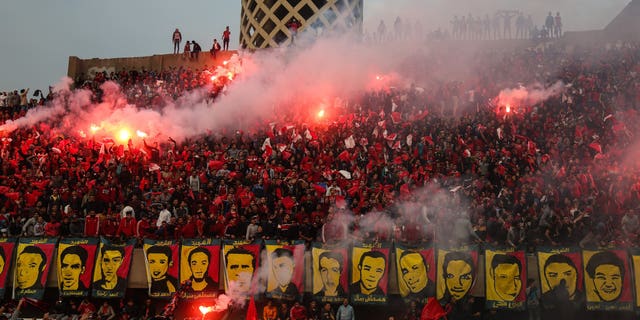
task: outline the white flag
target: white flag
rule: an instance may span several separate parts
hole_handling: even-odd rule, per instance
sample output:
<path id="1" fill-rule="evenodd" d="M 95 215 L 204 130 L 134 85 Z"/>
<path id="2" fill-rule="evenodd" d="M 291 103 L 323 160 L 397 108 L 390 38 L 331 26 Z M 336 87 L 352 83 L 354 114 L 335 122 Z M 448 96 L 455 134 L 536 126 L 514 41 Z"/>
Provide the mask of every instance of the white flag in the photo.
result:
<path id="1" fill-rule="evenodd" d="M 351 149 L 355 147 L 355 140 L 353 136 L 354 135 L 352 135 L 348 137 L 348 138 L 344 140 L 345 144 L 345 146 L 347 149 Z"/>

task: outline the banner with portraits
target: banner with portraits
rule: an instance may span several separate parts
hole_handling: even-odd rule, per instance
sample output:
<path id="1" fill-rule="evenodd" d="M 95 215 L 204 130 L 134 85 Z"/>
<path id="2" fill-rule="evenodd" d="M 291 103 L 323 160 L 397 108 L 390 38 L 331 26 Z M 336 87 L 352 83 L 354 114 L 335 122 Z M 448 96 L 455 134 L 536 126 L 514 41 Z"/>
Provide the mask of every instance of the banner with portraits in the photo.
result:
<path id="1" fill-rule="evenodd" d="M 348 297 L 349 290 L 348 273 L 348 250 L 345 246 L 335 247 L 318 243 L 313 243 L 311 250 L 311 256 L 313 280 L 312 292 L 315 299 L 321 302 L 337 303 L 341 303 L 344 298 Z"/>
<path id="2" fill-rule="evenodd" d="M 153 298 L 169 298 L 179 289 L 178 276 L 180 255 L 178 242 L 174 240 L 166 240 L 162 241 L 145 239 L 143 247 L 147 274 L 147 279 L 149 287 L 149 296 Z"/>
<path id="3" fill-rule="evenodd" d="M 499 248 L 486 245 L 485 250 L 484 260 L 485 266 L 485 287 L 486 307 L 492 309 L 500 309 L 523 310 L 526 306 L 526 289 L 527 273 L 526 256 L 524 251 L 511 248 Z"/>
<path id="4" fill-rule="evenodd" d="M 396 243 L 395 246 L 395 255 L 398 287 L 400 294 L 405 301 L 416 301 L 420 304 L 425 304 L 428 297 L 435 297 L 435 292 L 436 267 L 435 260 L 435 252 L 433 246 L 426 244 L 414 247 L 409 247 Z"/>
<path id="5" fill-rule="evenodd" d="M 285 300 L 296 300 L 300 299 L 304 291 L 304 272 L 305 268 L 304 261 L 305 245 L 304 241 L 298 241 L 290 243 L 280 242 L 272 240 L 265 241 L 267 277 L 267 286 L 265 295 L 269 298 Z"/>
<path id="6" fill-rule="evenodd" d="M 381 243 L 369 244 L 361 243 L 357 243 L 352 247 L 351 256 L 350 282 L 349 291 L 353 304 L 386 304 L 388 301 L 388 289 L 390 262 L 390 255 L 391 249 L 389 244 Z"/>
<path id="7" fill-rule="evenodd" d="M 54 260 L 54 255 L 58 238 L 20 238 L 17 246 L 14 271 L 13 292 L 13 298 L 18 299 L 24 297 L 41 300 L 44 294 L 50 266 Z"/>
<path id="8" fill-rule="evenodd" d="M 0 238 L 0 297 L 4 297 L 5 292 L 11 263 L 13 260 L 14 252 L 16 245 L 16 238 Z"/>
<path id="9" fill-rule="evenodd" d="M 571 247 L 537 247 L 537 256 L 538 270 L 542 304 L 551 308 L 556 307 L 556 292 L 555 288 L 562 283 L 564 283 L 570 301 L 578 302 L 583 300 L 584 295 L 583 284 L 583 276 L 582 257 L 580 249 Z"/>
<path id="10" fill-rule="evenodd" d="M 235 297 L 243 297 L 247 298 L 258 293 L 258 280 L 257 271 L 260 265 L 261 244 L 257 243 L 252 243 L 245 241 L 240 241 L 224 240 L 223 245 L 222 257 L 225 279 L 225 284 L 224 286 L 226 294 Z"/>
<path id="11" fill-rule="evenodd" d="M 136 239 L 132 239 L 125 243 L 121 244 L 115 244 L 105 238 L 101 238 L 97 252 L 96 262 L 93 274 L 92 289 L 92 296 L 96 298 L 110 299 L 123 298 L 127 287 L 127 283 L 131 266 L 133 250 L 136 243 Z"/>
<path id="12" fill-rule="evenodd" d="M 219 267 L 221 243 L 219 239 L 183 239 L 180 251 L 180 283 L 184 283 L 188 281 L 191 283 L 191 290 L 185 290 L 181 297 L 190 299 L 194 298 L 215 297 L 219 288 Z"/>
<path id="13" fill-rule="evenodd" d="M 640 248 L 630 248 L 629 253 L 632 265 L 632 269 L 633 285 L 635 296 L 634 305 L 637 310 L 640 310 Z"/>
<path id="14" fill-rule="evenodd" d="M 468 296 L 475 284 L 477 278 L 478 262 L 478 246 L 474 245 L 455 248 L 438 248 L 437 253 L 436 298 L 445 303 L 451 300 L 461 300 Z"/>
<path id="15" fill-rule="evenodd" d="M 585 250 L 581 251 L 584 264 L 584 283 L 586 303 L 587 310 L 609 310 L 628 311 L 633 310 L 633 300 L 631 280 L 632 276 L 627 251 L 622 249 L 600 250 Z"/>
<path id="16" fill-rule="evenodd" d="M 58 245 L 56 264 L 57 268 L 58 289 L 61 297 L 85 297 L 89 295 L 92 281 L 92 275 L 96 259 L 96 253 L 99 242 L 97 238 L 62 238 Z"/>

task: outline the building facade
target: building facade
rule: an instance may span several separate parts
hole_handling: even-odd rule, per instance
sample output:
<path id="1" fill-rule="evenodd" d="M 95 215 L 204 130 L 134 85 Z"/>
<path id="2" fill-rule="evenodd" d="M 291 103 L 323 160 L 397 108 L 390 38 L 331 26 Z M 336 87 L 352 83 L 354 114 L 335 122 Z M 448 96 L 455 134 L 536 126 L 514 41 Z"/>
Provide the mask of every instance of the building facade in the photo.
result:
<path id="1" fill-rule="evenodd" d="M 305 31 L 311 31 L 318 35 L 328 31 L 341 30 L 361 30 L 363 19 L 363 0 L 241 0 L 240 47 L 248 49 L 257 49 L 275 47 L 291 44 L 294 39 L 296 27 L 293 26 L 298 22 L 298 32 Z"/>

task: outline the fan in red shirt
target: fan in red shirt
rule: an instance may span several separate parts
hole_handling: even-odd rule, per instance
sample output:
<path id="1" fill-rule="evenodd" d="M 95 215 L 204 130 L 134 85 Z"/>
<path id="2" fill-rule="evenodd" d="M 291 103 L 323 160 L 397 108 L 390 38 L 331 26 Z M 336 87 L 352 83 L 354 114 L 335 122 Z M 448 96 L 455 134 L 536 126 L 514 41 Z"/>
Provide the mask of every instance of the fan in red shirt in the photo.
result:
<path id="1" fill-rule="evenodd" d="M 50 222 L 47 223 L 44 227 L 45 236 L 48 237 L 55 237 L 59 236 L 60 232 L 60 228 L 61 224 L 54 218 L 52 218 Z"/>
<path id="2" fill-rule="evenodd" d="M 151 224 L 150 224 L 147 216 L 145 215 L 146 216 L 142 216 L 141 220 L 137 222 L 136 231 L 136 236 L 139 238 L 148 238 L 152 236 L 153 234 L 151 231 Z"/>
<path id="3" fill-rule="evenodd" d="M 84 235 L 87 237 L 94 237 L 98 236 L 99 232 L 100 221 L 98 217 L 95 215 L 95 211 L 91 210 L 89 213 L 85 218 L 85 224 Z"/>
<path id="4" fill-rule="evenodd" d="M 122 236 L 125 238 L 132 238 L 136 233 L 137 222 L 136 220 L 132 215 L 131 211 L 127 211 L 126 213 L 126 217 L 120 219 L 119 225 L 116 234 L 118 236 Z"/>
<path id="5" fill-rule="evenodd" d="M 116 233 L 118 230 L 118 225 L 117 220 L 115 217 L 111 217 L 105 216 L 100 222 L 100 226 L 99 233 L 100 235 L 108 237 L 112 237 L 116 235 Z"/>
<path id="6" fill-rule="evenodd" d="M 197 233 L 197 227 L 196 222 L 194 216 L 190 216 L 188 221 L 181 228 L 181 233 L 182 237 L 188 239 L 195 238 L 195 237 Z"/>
<path id="7" fill-rule="evenodd" d="M 296 301 L 290 311 L 290 320 L 305 320 L 307 319 L 307 315 L 306 308 L 303 306 L 297 301 Z"/>

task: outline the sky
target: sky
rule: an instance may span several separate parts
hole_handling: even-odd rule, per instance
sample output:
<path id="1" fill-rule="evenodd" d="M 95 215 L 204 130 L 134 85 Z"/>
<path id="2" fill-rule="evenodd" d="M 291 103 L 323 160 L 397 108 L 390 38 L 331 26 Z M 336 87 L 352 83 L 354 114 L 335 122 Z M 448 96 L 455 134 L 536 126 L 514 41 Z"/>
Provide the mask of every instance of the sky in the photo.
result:
<path id="1" fill-rule="evenodd" d="M 0 38 L 4 44 L 0 48 L 0 91 L 14 90 L 28 87 L 33 91 L 46 88 L 66 75 L 69 56 L 77 56 L 82 59 L 142 56 L 172 52 L 171 34 L 176 27 L 181 30 L 184 40 L 196 40 L 206 51 L 210 46 L 214 37 L 220 39 L 225 26 L 230 26 L 232 33 L 231 49 L 237 48 L 240 17 L 240 0 L 190 0 L 186 1 L 164 0 L 111 0 L 107 1 L 85 0 L 10 0 L 4 3 L 0 12 Z M 365 0 L 364 23 L 365 30 L 373 30 L 382 18 L 390 26 L 397 15 L 410 22 L 419 19 L 426 30 L 434 30 L 439 27 L 447 28 L 453 15 L 478 14 L 482 15 L 498 10 L 519 10 L 532 15 L 537 24 L 541 24 L 548 11 L 559 11 L 563 17 L 565 30 L 578 30 L 601 29 L 617 15 L 631 0 L 385 0 Z"/>

